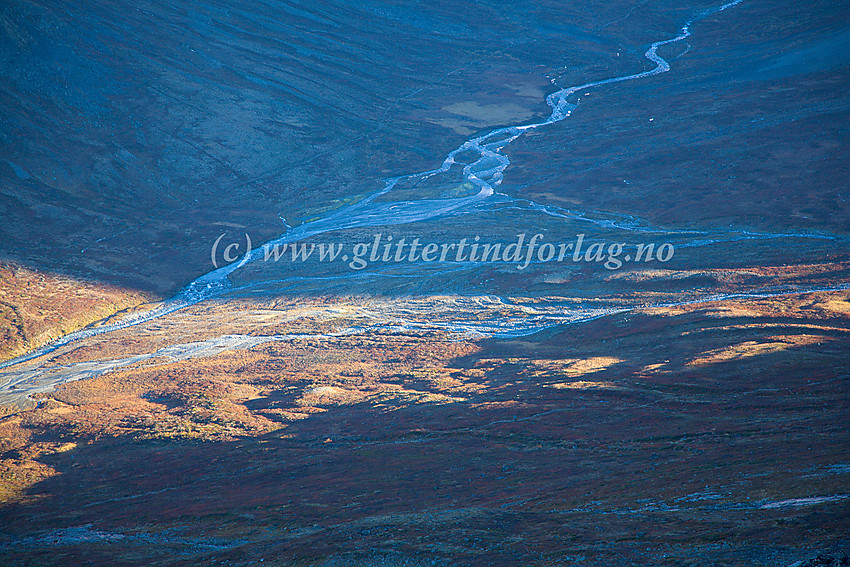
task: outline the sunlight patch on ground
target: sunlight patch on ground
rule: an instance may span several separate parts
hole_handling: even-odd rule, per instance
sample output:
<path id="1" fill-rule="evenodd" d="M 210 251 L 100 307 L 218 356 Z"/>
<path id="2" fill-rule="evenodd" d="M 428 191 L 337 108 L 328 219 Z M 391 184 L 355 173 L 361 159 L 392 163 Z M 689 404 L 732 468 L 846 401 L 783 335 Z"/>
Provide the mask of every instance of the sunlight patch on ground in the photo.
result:
<path id="1" fill-rule="evenodd" d="M 746 359 L 752 357 L 776 353 L 795 347 L 817 344 L 831 340 L 821 336 L 805 335 L 781 335 L 767 338 L 767 342 L 749 341 L 715 350 L 705 352 L 690 361 L 686 366 L 701 366 Z"/>
<path id="2" fill-rule="evenodd" d="M 602 371 L 607 369 L 612 366 L 623 362 L 623 359 L 612 357 L 592 357 L 585 359 L 566 359 L 562 360 L 552 359 L 541 359 L 529 361 L 534 368 L 532 375 L 536 377 L 549 377 L 564 376 L 572 378 L 578 377 Z"/>
<path id="3" fill-rule="evenodd" d="M 846 315 L 850 315 L 850 301 L 835 299 L 831 299 L 823 302 L 814 304 L 812 307 L 818 308 L 827 311 L 829 311 Z"/>

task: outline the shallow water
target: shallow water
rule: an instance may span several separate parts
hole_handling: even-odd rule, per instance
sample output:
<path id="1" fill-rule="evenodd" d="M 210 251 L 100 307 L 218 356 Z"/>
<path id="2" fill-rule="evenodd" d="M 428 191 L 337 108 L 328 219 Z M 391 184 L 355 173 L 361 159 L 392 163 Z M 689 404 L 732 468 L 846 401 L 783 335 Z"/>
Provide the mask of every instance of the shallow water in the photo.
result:
<path id="1" fill-rule="evenodd" d="M 642 80 L 671 71 L 671 64 L 657 53 L 660 48 L 689 38 L 693 22 L 736 6 L 743 0 L 736 0 L 704 12 L 686 22 L 676 36 L 652 43 L 643 56 L 655 66 L 648 70 L 559 89 L 545 97 L 552 113 L 544 121 L 502 127 L 472 137 L 449 153 L 437 168 L 383 179 L 371 195 L 288 230 L 264 246 L 284 245 L 331 233 L 339 235 L 372 227 L 451 226 L 459 217 L 474 218 L 478 227 L 508 215 L 566 234 L 574 229 L 594 231 L 598 238 L 621 234 L 660 236 L 680 250 L 775 239 L 840 240 L 830 234 L 774 233 L 731 228 L 727 231 L 669 230 L 632 216 L 602 212 L 565 209 L 499 193 L 506 169 L 511 163 L 504 150 L 522 134 L 566 120 L 579 106 L 570 99 L 583 91 L 615 83 Z M 454 297 L 449 300 L 412 300 L 382 304 L 378 311 L 360 310 L 370 325 L 340 332 L 361 332 L 368 329 L 403 332 L 439 329 L 470 336 L 518 337 L 563 324 L 577 323 L 634 308 L 629 302 L 610 301 L 604 305 L 574 303 L 542 306 L 493 294 L 468 293 L 469 297 Z M 366 273 L 292 274 L 280 279 L 265 276 L 234 284 L 232 280 L 248 267 L 261 263 L 265 247 L 257 245 L 248 256 L 196 278 L 174 297 L 145 310 L 72 333 L 31 353 L 0 364 L 3 369 L 31 361 L 77 341 L 143 324 L 214 297 L 278 293 L 299 281 L 301 291 L 312 288 L 317 294 L 333 288 L 330 283 L 420 277 L 421 267 L 402 264 L 387 269 L 378 266 Z M 285 340 L 285 336 L 256 338 L 227 335 L 207 341 L 172 346 L 149 354 L 110 361 L 83 363 L 47 368 L 37 365 L 31 369 L 3 373 L 3 395 L 20 398 L 24 392 L 44 391 L 54 384 L 97 375 L 112 369 L 159 357 L 175 360 L 214 354 L 226 349 L 249 348 L 270 340 Z M 469 277 L 479 266 L 457 263 L 440 267 L 442 277 Z M 748 293 L 720 295 L 708 293 L 658 305 L 672 306 L 700 301 L 745 297 Z M 765 289 L 748 292 L 750 297 L 765 297 L 790 291 Z M 821 290 L 816 285 L 808 289 L 794 288 L 793 293 Z"/>

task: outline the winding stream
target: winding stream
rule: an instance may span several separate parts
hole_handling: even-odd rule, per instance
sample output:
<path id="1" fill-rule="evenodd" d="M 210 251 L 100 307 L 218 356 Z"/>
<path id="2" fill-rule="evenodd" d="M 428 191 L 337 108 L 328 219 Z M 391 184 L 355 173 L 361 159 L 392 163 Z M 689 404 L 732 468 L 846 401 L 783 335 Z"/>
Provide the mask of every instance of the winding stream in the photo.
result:
<path id="1" fill-rule="evenodd" d="M 503 127 L 471 138 L 450 153 L 436 169 L 383 179 L 383 187 L 361 200 L 291 229 L 266 245 L 283 244 L 334 231 L 357 228 L 399 225 L 463 214 L 486 213 L 498 206 L 590 223 L 606 229 L 679 235 L 684 241 L 678 246 L 703 246 L 729 241 L 787 237 L 812 238 L 831 238 L 819 235 L 762 233 L 739 231 L 719 235 L 696 231 L 670 231 L 629 216 L 609 214 L 591 215 L 511 197 L 497 192 L 510 161 L 503 151 L 508 145 L 526 132 L 565 120 L 578 107 L 568 100 L 572 95 L 593 87 L 651 77 L 670 71 L 670 64 L 657 53 L 660 47 L 686 40 L 694 22 L 739 4 L 744 0 L 735 0 L 699 14 L 687 22 L 675 37 L 652 43 L 644 55 L 655 67 L 643 72 L 596 81 L 561 89 L 545 97 L 551 113 L 547 119 L 537 123 Z M 268 340 L 282 340 L 284 336 L 259 338 L 228 335 L 207 341 L 174 346 L 154 353 L 110 361 L 82 363 L 50 368 L 38 367 L 0 375 L 4 397 L 13 389 L 18 397 L 24 392 L 41 391 L 61 382 L 100 374 L 111 369 L 162 356 L 174 360 L 213 354 L 229 348 L 247 348 Z M 245 265 L 263 258 L 263 248 L 258 247 L 242 260 L 214 270 L 194 280 L 175 296 L 146 311 L 125 316 L 115 321 L 86 328 L 70 334 L 30 353 L 0 364 L 0 368 L 6 368 L 35 359 L 75 341 L 141 324 L 233 290 L 228 276 Z M 452 321 L 432 325 L 481 336 L 520 336 L 559 324 L 581 321 L 629 310 L 628 306 L 597 309 L 562 306 L 558 309 L 532 312 L 520 309 L 509 314 L 500 309 L 497 318 Z M 450 198 L 422 198 L 414 200 L 388 200 L 395 188 L 437 182 L 444 178 L 450 183 L 474 188 L 467 195 Z M 420 322 L 398 320 L 398 328 L 410 330 Z M 359 332 L 355 328 L 341 333 Z"/>

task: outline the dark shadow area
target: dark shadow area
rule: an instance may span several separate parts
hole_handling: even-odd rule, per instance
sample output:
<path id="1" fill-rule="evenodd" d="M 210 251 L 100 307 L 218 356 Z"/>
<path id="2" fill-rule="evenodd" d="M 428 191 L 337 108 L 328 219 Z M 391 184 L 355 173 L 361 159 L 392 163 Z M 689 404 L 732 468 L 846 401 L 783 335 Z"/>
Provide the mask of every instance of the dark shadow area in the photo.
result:
<path id="1" fill-rule="evenodd" d="M 284 428 L 227 441 L 147 438 L 126 420 L 123 435 L 102 421 L 105 435 L 92 436 L 74 426 L 36 422 L 33 442 L 78 442 L 76 448 L 38 458 L 58 474 L 31 487 L 28 501 L 2 508 L 3 558 L 9 565 L 37 564 L 151 564 L 186 565 L 215 560 L 240 565 L 261 559 L 272 564 L 403 564 L 605 565 L 624 557 L 642 564 L 789 564 L 847 547 L 846 445 L 847 318 L 820 319 L 817 328 L 781 316 L 717 318 L 704 309 L 672 315 L 621 315 L 520 339 L 470 342 L 467 355 L 445 358 L 449 344 L 436 337 L 401 340 L 376 352 L 369 342 L 337 347 L 349 366 L 323 387 L 322 362 L 303 367 L 304 360 L 272 348 L 262 351 L 263 370 L 249 357 L 234 382 L 264 384 L 264 394 L 242 404 L 255 416 L 275 407 L 310 413 L 299 419 L 277 420 Z M 44 408 L 87 408 L 85 383 L 60 388 Z M 183 368 L 186 381 L 203 370 L 215 385 L 232 362 Z M 198 400 L 225 401 L 184 384 L 201 424 Z M 362 364 L 373 356 L 384 374 L 371 376 Z M 166 382 L 152 373 L 145 379 L 166 388 Z"/>
<path id="2" fill-rule="evenodd" d="M 553 38 L 553 30 L 535 29 L 541 21 L 579 33 L 581 28 L 572 24 L 585 9 L 552 3 L 508 10 L 498 3 L 482 4 L 472 12 L 450 3 L 390 7 L 377 3 L 329 2 L 307 6 L 287 3 L 252 5 L 83 2 L 52 4 L 15 2 L 4 4 L 2 33 L 4 142 L 0 164 L 3 196 L 2 253 L 4 259 L 47 270 L 57 270 L 159 293 L 171 293 L 208 269 L 209 246 L 227 228 L 245 229 L 262 242 L 284 231 L 280 216 L 292 225 L 353 196 L 379 189 L 383 176 L 430 168 L 470 132 L 502 124 L 489 118 L 454 115 L 441 108 L 471 98 L 486 103 L 520 102 L 524 119 L 545 114 L 546 81 L 540 70 L 562 63 L 575 44 L 537 48 L 537 42 Z M 599 50 L 597 46 L 582 44 L 582 57 Z"/>
<path id="3" fill-rule="evenodd" d="M 548 116 L 544 98 L 554 88 L 635 72 L 650 64 L 642 56 L 648 42 L 674 35 L 685 19 L 714 4 L 702 2 L 673 9 L 651 3 L 638 9 L 625 2 L 594 5 L 542 2 L 519 6 L 490 1 L 469 10 L 446 2 L 392 7 L 339 1 L 308 6 L 133 3 L 6 3 L 0 47 L 3 68 L 2 128 L 0 258 L 38 269 L 168 296 L 210 268 L 209 248 L 219 234 L 265 242 L 292 226 L 380 188 L 383 177 L 430 169 L 473 133 Z M 840 86 L 846 83 L 847 10 L 833 2 L 773 5 L 746 2 L 696 24 L 695 36 L 668 54 L 675 71 L 663 77 L 595 88 L 569 120 L 515 142 L 504 188 L 508 193 L 583 211 L 611 211 L 673 226 L 729 226 L 766 230 L 824 231 L 847 236 L 848 200 L 842 192 L 848 173 L 843 159 L 848 107 Z"/>

